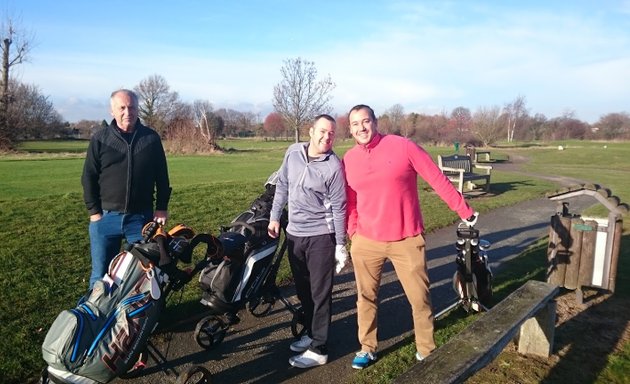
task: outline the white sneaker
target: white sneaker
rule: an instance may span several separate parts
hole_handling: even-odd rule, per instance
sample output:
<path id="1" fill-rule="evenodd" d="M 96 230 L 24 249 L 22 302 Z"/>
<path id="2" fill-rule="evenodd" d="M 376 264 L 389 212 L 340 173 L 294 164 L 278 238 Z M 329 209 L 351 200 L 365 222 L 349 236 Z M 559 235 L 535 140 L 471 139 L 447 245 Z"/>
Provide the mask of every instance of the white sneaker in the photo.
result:
<path id="1" fill-rule="evenodd" d="M 294 356 L 289 359 L 289 364 L 294 367 L 301 368 L 309 368 L 326 364 L 327 362 L 327 355 L 321 355 L 317 353 L 310 350 L 306 350 L 306 351 L 299 355 Z"/>
<path id="2" fill-rule="evenodd" d="M 421 354 L 418 352 L 416 352 L 415 356 L 416 360 L 420 362 L 421 361 L 423 361 L 425 357 Z"/>
<path id="3" fill-rule="evenodd" d="M 290 349 L 295 352 L 303 352 L 307 350 L 310 346 L 312 342 L 312 339 L 307 335 L 303 335 L 300 339 L 294 342 L 290 345 Z"/>

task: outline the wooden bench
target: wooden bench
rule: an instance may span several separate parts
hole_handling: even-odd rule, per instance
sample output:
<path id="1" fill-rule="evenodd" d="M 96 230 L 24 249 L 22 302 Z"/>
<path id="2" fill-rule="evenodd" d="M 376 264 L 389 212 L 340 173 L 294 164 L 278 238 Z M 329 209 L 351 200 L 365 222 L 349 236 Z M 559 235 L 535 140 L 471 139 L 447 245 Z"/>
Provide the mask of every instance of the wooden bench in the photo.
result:
<path id="1" fill-rule="evenodd" d="M 482 157 L 484 158 L 484 161 L 489 162 L 491 162 L 491 152 L 489 151 L 481 151 L 477 150 L 475 153 L 475 157 L 474 161 L 475 163 L 479 162 Z"/>
<path id="2" fill-rule="evenodd" d="M 465 329 L 438 348 L 421 362 L 417 363 L 393 382 L 400 384 L 409 384 L 413 383 L 436 384 L 461 383 L 490 362 L 500 353 L 511 340 L 518 336 L 518 353 L 548 357 L 552 352 L 555 327 L 556 308 L 554 299 L 559 290 L 558 286 L 539 281 L 530 280 L 488 311 L 482 314 Z"/>
<path id="3" fill-rule="evenodd" d="M 462 194 L 464 190 L 464 182 L 470 182 L 474 180 L 485 180 L 485 191 L 488 192 L 490 184 L 490 174 L 493 166 L 488 165 L 481 165 L 473 163 L 469 155 L 456 155 L 446 156 L 438 155 L 438 165 L 440 169 L 447 177 L 450 181 L 458 185 L 458 189 Z M 484 173 L 475 173 L 474 169 L 479 169 L 484 171 Z"/>

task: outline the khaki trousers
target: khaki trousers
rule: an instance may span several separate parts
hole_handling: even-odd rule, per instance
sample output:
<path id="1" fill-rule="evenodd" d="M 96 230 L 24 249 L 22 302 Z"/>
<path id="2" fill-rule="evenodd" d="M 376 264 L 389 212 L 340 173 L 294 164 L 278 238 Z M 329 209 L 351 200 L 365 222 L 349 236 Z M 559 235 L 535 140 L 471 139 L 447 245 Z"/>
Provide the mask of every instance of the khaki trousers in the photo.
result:
<path id="1" fill-rule="evenodd" d="M 425 240 L 422 234 L 397 241 L 388 242 L 374 241 L 357 234 L 352 237 L 351 253 L 357 288 L 357 303 L 358 337 L 362 350 L 373 353 L 377 351 L 377 324 L 378 292 L 384 263 L 387 259 L 391 261 L 408 300 L 412 308 L 416 347 L 418 352 L 426 357 L 436 348 L 433 334 L 434 328 L 434 320 L 429 289 L 429 281 L 425 253 Z M 396 314 L 387 314 L 388 317 Z"/>

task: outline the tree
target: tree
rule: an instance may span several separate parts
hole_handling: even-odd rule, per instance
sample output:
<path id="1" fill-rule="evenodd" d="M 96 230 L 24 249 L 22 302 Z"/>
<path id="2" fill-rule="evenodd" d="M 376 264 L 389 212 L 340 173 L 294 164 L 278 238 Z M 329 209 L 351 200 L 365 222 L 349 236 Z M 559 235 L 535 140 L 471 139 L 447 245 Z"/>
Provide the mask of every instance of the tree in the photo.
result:
<path id="1" fill-rule="evenodd" d="M 467 140 L 468 133 L 470 129 L 472 122 L 472 116 L 469 109 L 461 106 L 455 108 L 451 113 L 449 124 L 456 132 L 455 137 L 456 141 L 461 142 Z"/>
<path id="2" fill-rule="evenodd" d="M 299 130 L 314 118 L 318 114 L 331 112 L 331 108 L 328 104 L 332 97 L 330 93 L 336 87 L 329 76 L 321 80 L 317 81 L 317 70 L 313 62 L 307 61 L 299 58 L 285 60 L 284 65 L 281 69 L 282 81 L 274 87 L 273 102 L 273 107 L 295 131 L 295 141 L 299 142 Z"/>
<path id="3" fill-rule="evenodd" d="M 263 126 L 265 134 L 276 139 L 280 136 L 285 132 L 285 124 L 284 120 L 280 114 L 276 112 L 272 112 L 268 114 L 264 121 Z"/>
<path id="4" fill-rule="evenodd" d="M 241 132 L 251 130 L 250 124 L 248 123 L 249 119 L 248 117 L 244 117 L 242 112 L 228 108 L 222 108 L 215 111 L 215 115 L 221 118 L 223 122 L 223 132 L 226 136 L 233 137 L 238 137 L 242 135 Z"/>
<path id="5" fill-rule="evenodd" d="M 413 112 L 408 114 L 405 123 L 406 130 L 405 131 L 405 136 L 407 137 L 411 137 L 415 136 L 419 121 L 421 117 L 418 113 Z"/>
<path id="6" fill-rule="evenodd" d="M 78 138 L 88 139 L 91 137 L 92 133 L 101 128 L 101 122 L 94 120 L 87 120 L 83 119 L 73 124 L 73 128 L 77 131 Z"/>
<path id="7" fill-rule="evenodd" d="M 386 111 L 386 112 L 389 117 L 391 125 L 391 132 L 402 135 L 405 137 L 408 137 L 408 132 L 406 128 L 405 119 L 404 107 L 400 104 L 394 104 L 390 109 Z"/>
<path id="8" fill-rule="evenodd" d="M 441 142 L 446 143 L 451 143 L 451 137 L 445 133 L 445 129 L 448 125 L 449 118 L 445 111 L 441 113 L 433 116 L 425 115 L 418 115 L 416 122 L 416 128 L 413 136 L 416 141 L 420 143 L 429 143 L 436 145 Z"/>
<path id="9" fill-rule="evenodd" d="M 501 109 L 497 106 L 489 108 L 479 107 L 472 117 L 472 130 L 474 135 L 482 142 L 483 146 L 488 146 L 494 144 L 499 139 L 501 130 L 500 119 Z"/>
<path id="10" fill-rule="evenodd" d="M 144 124 L 156 130 L 163 137 L 171 120 L 176 114 L 179 102 L 179 97 L 177 92 L 170 92 L 170 88 L 166 80 L 161 76 L 156 74 L 148 77 L 140 82 L 134 89 L 138 95 L 139 99 L 139 115 Z"/>
<path id="11" fill-rule="evenodd" d="M 519 94 L 514 101 L 505 105 L 504 110 L 505 115 L 506 113 L 507 125 L 507 141 L 511 143 L 514 139 L 514 135 L 516 130 L 520 128 L 525 118 L 528 114 L 528 110 L 526 108 L 526 101 L 525 96 Z"/>
<path id="12" fill-rule="evenodd" d="M 351 137 L 350 126 L 348 116 L 343 114 L 335 117 L 336 123 L 336 137 L 342 139 L 352 138 Z"/>
<path id="13" fill-rule="evenodd" d="M 533 140 L 536 141 L 542 139 L 547 122 L 547 118 L 544 114 L 536 113 L 533 118 L 529 119 L 528 130 L 530 135 L 529 140 Z"/>
<path id="14" fill-rule="evenodd" d="M 14 146 L 17 132 L 10 126 L 9 111 L 9 105 L 15 100 L 10 93 L 10 69 L 14 66 L 22 63 L 28 60 L 28 56 L 33 44 L 33 38 L 29 37 L 27 33 L 19 29 L 13 19 L 6 17 L 0 25 L 0 34 L 2 54 L 1 78 L 0 103 L 0 150 L 10 149 Z"/>
<path id="15" fill-rule="evenodd" d="M 12 100 L 7 109 L 7 114 L 6 123 L 11 129 L 13 139 L 45 139 L 57 137 L 64 137 L 70 134 L 70 128 L 65 126 L 61 116 L 55 109 L 48 97 L 41 94 L 37 86 L 33 85 L 24 84 L 12 79 L 10 82 L 9 90 Z"/>
<path id="16" fill-rule="evenodd" d="M 212 104 L 208 101 L 200 100 L 196 100 L 193 104 L 192 108 L 194 116 L 194 123 L 199 133 L 205 140 L 212 150 L 218 149 L 216 142 L 217 135 L 220 133 L 221 125 L 218 124 L 217 117 L 213 112 Z"/>
<path id="17" fill-rule="evenodd" d="M 595 125 L 597 128 L 599 133 L 606 139 L 621 139 L 630 137 L 630 114 L 623 112 L 621 113 L 611 113 L 601 116 L 599 120 Z"/>

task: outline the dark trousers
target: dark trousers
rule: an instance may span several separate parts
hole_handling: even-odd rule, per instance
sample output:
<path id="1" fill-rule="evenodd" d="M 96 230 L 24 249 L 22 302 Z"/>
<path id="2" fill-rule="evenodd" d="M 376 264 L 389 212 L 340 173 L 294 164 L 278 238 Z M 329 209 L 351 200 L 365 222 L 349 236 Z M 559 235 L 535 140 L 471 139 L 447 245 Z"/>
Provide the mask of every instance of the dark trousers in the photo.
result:
<path id="1" fill-rule="evenodd" d="M 305 326 L 309 335 L 313 340 L 310 349 L 319 354 L 327 354 L 327 346 L 326 346 L 331 319 L 332 293 L 335 259 L 335 243 L 334 234 L 330 234 L 308 237 L 298 237 L 287 234 L 288 257 L 295 283 L 297 295 L 304 311 Z"/>

